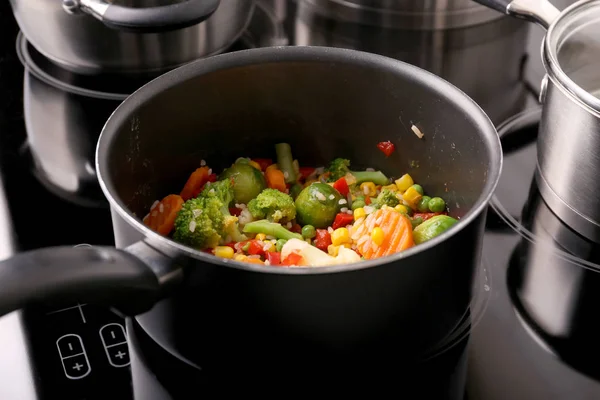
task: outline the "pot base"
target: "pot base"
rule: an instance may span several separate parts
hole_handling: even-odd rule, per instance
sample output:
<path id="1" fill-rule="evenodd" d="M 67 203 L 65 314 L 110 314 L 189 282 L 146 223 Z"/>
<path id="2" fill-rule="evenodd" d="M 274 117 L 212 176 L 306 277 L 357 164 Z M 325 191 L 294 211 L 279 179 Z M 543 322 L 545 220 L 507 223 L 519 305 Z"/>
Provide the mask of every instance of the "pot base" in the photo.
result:
<path id="1" fill-rule="evenodd" d="M 462 338 L 459 343 L 450 350 L 420 365 L 413 365 L 411 369 L 405 368 L 395 369 L 387 367 L 383 376 L 375 365 L 357 365 L 352 368 L 354 377 L 333 372 L 323 375 L 310 371 L 299 375 L 284 366 L 265 365 L 260 360 L 256 360 L 256 369 L 241 376 L 228 374 L 227 376 L 213 376 L 187 363 L 162 347 L 150 338 L 135 319 L 127 319 L 127 326 L 133 381 L 134 398 L 149 400 L 172 400 L 189 398 L 189 393 L 211 393 L 217 389 L 221 394 L 254 394 L 269 395 L 293 388 L 294 392 L 303 391 L 307 393 L 330 391 L 339 395 L 343 393 L 352 394 L 361 389 L 376 390 L 383 394 L 385 390 L 391 389 L 408 397 L 428 395 L 439 400 L 462 400 L 464 396 L 467 364 L 467 352 L 469 336 Z M 317 359 L 314 367 L 318 366 Z"/>
<path id="2" fill-rule="evenodd" d="M 567 225 L 576 232 L 593 242 L 600 243 L 600 224 L 589 219 L 572 208 L 559 197 L 550 186 L 540 171 L 539 163 L 535 172 L 535 179 L 541 196 L 552 212 Z"/>

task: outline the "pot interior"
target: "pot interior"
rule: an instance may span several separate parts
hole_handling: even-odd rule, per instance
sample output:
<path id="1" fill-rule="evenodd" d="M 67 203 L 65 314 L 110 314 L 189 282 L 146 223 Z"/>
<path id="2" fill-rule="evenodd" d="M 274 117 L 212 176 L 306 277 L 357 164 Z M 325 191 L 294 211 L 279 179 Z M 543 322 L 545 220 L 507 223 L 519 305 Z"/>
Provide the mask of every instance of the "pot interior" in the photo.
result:
<path id="1" fill-rule="evenodd" d="M 567 77 L 582 89 L 596 98 L 600 99 L 600 71 L 597 66 L 600 55 L 600 1 L 595 0 L 577 3 L 558 20 L 550 32 L 548 37 L 550 49 L 555 52 L 558 65 Z M 599 99 L 594 105 L 600 105 Z"/>
<path id="2" fill-rule="evenodd" d="M 232 53 L 193 63 L 165 75 L 147 85 L 124 102 L 113 115 L 105 127 L 98 148 L 98 171 L 110 195 L 122 206 L 141 219 L 153 202 L 171 193 L 179 193 L 188 177 L 204 160 L 217 173 L 240 157 L 262 157 L 275 158 L 274 145 L 279 142 L 290 142 L 294 157 L 304 166 L 323 166 L 336 157 L 350 158 L 354 169 L 369 167 L 382 170 L 389 176 L 396 178 L 407 172 L 432 196 L 441 196 L 448 202 L 451 216 L 462 217 L 475 206 L 486 201 L 495 185 L 501 165 L 501 153 L 495 129 L 480 108 L 465 95 L 443 80 L 408 64 L 374 55 L 352 51 L 305 47 L 257 49 Z M 387 159 L 377 147 L 377 143 L 388 139 L 396 145 L 396 151 Z M 413 124 L 425 135 L 421 140 L 410 128 Z"/>

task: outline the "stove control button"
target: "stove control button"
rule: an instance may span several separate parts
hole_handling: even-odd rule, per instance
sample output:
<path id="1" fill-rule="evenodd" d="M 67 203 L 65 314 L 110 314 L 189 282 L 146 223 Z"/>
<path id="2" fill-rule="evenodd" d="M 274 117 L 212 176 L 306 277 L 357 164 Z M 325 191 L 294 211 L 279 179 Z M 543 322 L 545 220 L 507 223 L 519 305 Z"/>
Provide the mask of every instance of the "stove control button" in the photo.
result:
<path id="1" fill-rule="evenodd" d="M 91 371 L 91 367 L 80 336 L 73 334 L 68 334 L 59 338 L 56 343 L 57 345 L 63 368 L 65 374 L 68 379 L 75 380 L 86 377 Z"/>
<path id="2" fill-rule="evenodd" d="M 75 334 L 68 334 L 59 338 L 56 342 L 61 359 L 72 356 L 84 353 L 83 343 L 80 336 Z"/>
<path id="3" fill-rule="evenodd" d="M 103 326 L 100 330 L 100 336 L 103 344 L 105 348 L 115 345 L 126 343 L 127 340 L 125 331 L 122 325 L 118 323 L 110 323 Z"/>
<path id="4" fill-rule="evenodd" d="M 105 348 L 108 359 L 110 364 L 114 367 L 127 367 L 130 363 L 129 352 L 128 347 L 126 342 L 122 344 L 116 345 L 106 348 Z"/>

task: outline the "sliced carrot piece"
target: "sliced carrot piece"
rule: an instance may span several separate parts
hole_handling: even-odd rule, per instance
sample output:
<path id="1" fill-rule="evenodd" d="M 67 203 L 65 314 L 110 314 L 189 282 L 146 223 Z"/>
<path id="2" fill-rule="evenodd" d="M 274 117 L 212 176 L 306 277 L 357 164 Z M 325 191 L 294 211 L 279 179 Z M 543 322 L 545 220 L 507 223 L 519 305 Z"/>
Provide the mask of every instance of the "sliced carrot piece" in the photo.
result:
<path id="1" fill-rule="evenodd" d="M 266 168 L 265 173 L 265 177 L 268 187 L 274 189 L 280 190 L 280 191 L 285 193 L 287 188 L 285 181 L 285 177 L 283 172 L 277 168 L 277 164 L 273 164 Z"/>
<path id="2" fill-rule="evenodd" d="M 402 214 L 391 209 L 379 209 L 374 212 L 365 218 L 364 222 L 359 226 L 357 232 L 362 237 L 358 240 L 357 249 L 362 256 L 366 259 L 378 258 L 400 252 L 414 246 L 412 231 L 412 226 L 409 219 Z M 376 227 L 380 227 L 384 233 L 384 240 L 379 246 L 371 240 L 370 233 Z"/>
<path id="3" fill-rule="evenodd" d="M 197 197 L 200 192 L 205 184 L 208 180 L 209 176 L 209 168 L 206 166 L 197 169 L 191 174 L 183 188 L 180 194 L 181 198 L 185 201 Z"/>
<path id="4" fill-rule="evenodd" d="M 169 235 L 173 229 L 175 220 L 184 202 L 183 198 L 178 195 L 172 194 L 167 196 L 163 199 L 151 209 L 148 215 L 144 218 L 143 222 L 151 229 L 165 236 Z"/>

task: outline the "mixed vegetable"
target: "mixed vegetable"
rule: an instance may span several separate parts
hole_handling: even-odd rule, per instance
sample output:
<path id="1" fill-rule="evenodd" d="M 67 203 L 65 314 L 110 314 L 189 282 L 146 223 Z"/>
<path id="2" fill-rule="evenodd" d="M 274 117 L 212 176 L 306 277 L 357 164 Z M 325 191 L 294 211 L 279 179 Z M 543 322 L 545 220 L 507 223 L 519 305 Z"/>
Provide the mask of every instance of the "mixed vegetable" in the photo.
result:
<path id="1" fill-rule="evenodd" d="M 447 215 L 446 202 L 442 198 L 426 196 L 423 188 L 407 173 L 393 181 L 380 171 L 371 170 L 355 171 L 350 168 L 350 161 L 342 158 L 334 159 L 329 166 L 317 168 L 301 166 L 293 157 L 290 144 L 280 143 L 275 146 L 276 160 L 240 158 L 218 176 L 202 161 L 200 167 L 193 172 L 179 194 L 171 194 L 154 204 L 142 221 L 151 229 L 180 243 L 225 258 L 257 264 L 280 266 L 304 266 L 311 267 L 351 263 L 385 256 L 400 252 L 437 236 L 459 221 Z M 386 142 L 377 146 L 388 157 L 394 149 Z"/>

